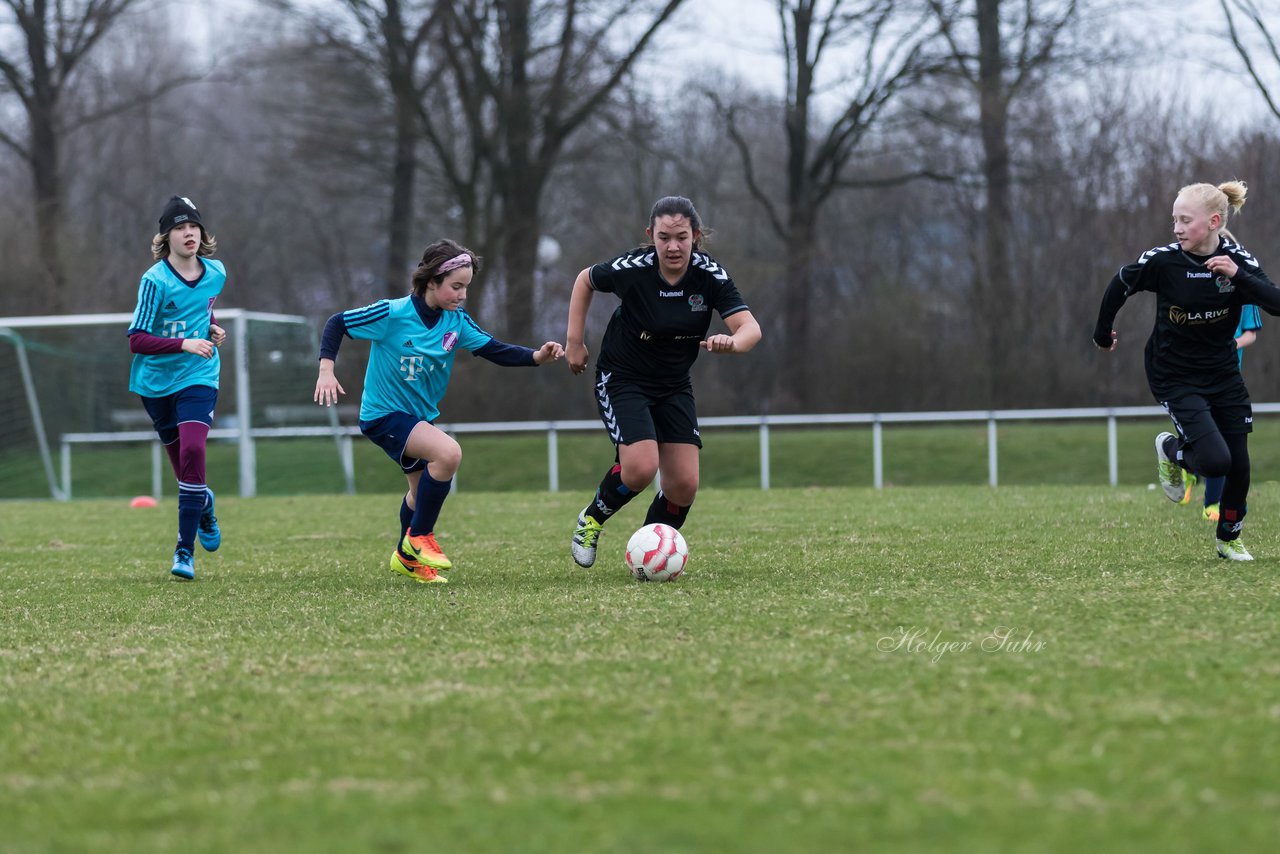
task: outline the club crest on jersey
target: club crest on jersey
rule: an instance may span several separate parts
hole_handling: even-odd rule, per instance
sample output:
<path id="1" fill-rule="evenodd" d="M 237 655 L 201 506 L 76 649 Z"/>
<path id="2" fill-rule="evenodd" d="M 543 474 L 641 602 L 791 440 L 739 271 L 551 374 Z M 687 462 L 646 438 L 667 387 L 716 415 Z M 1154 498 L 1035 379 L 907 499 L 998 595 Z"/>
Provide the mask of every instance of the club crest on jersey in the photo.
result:
<path id="1" fill-rule="evenodd" d="M 1215 279 L 1215 283 L 1220 293 L 1230 293 L 1235 290 L 1234 285 L 1231 280 L 1224 275 L 1220 275 Z"/>
<path id="2" fill-rule="evenodd" d="M 451 352 L 455 346 L 457 341 L 457 333 L 452 331 L 445 333 L 442 339 L 442 346 L 445 352 Z"/>
<path id="3" fill-rule="evenodd" d="M 708 310 L 708 307 L 705 303 L 703 296 L 700 294 L 692 294 L 688 299 L 688 303 L 692 312 L 704 312 Z"/>

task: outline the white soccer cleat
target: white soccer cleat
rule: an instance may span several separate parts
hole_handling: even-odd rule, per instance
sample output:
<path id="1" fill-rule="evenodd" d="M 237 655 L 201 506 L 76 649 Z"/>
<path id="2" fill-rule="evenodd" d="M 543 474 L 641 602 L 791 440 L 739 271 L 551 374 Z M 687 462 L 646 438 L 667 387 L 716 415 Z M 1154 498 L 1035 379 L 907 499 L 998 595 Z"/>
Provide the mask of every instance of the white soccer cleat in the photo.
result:
<path id="1" fill-rule="evenodd" d="M 571 549 L 573 558 L 578 565 L 585 568 L 591 567 L 595 563 L 598 540 L 603 528 L 602 524 L 587 514 L 586 509 L 579 515 L 572 539 Z"/>
<path id="2" fill-rule="evenodd" d="M 1156 437 L 1155 444 L 1157 459 L 1157 469 L 1158 479 L 1165 494 L 1172 502 L 1179 504 L 1188 504 L 1191 492 L 1191 486 L 1184 481 L 1181 467 L 1172 459 L 1167 456 L 1164 447 L 1165 440 L 1175 438 L 1169 432 L 1162 432 Z"/>
<path id="3" fill-rule="evenodd" d="M 1227 541 L 1216 539 L 1216 546 L 1217 552 L 1220 558 L 1236 561 L 1254 561 L 1253 557 L 1239 539 Z"/>

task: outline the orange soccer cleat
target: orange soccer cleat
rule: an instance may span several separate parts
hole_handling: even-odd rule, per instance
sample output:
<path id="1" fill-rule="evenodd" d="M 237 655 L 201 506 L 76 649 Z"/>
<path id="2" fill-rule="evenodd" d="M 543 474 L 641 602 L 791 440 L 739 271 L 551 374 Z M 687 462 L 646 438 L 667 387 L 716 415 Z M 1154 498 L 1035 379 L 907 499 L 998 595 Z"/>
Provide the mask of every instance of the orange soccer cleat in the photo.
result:
<path id="1" fill-rule="evenodd" d="M 410 578 L 421 583 L 447 583 L 447 579 L 439 575 L 438 570 L 415 560 L 402 554 L 398 547 L 393 553 L 390 560 L 390 567 L 392 571 Z"/>
<path id="2" fill-rule="evenodd" d="M 440 570 L 449 570 L 452 566 L 451 561 L 443 553 L 432 532 L 425 535 L 413 536 L 407 530 L 399 546 L 399 553 L 433 569 Z"/>

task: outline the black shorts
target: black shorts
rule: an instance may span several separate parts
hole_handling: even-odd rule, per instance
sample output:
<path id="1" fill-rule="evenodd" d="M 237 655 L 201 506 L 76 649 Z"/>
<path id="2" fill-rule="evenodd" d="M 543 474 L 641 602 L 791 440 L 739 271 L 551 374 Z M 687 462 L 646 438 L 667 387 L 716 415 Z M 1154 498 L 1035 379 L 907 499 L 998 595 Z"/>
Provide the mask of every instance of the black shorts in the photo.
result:
<path id="1" fill-rule="evenodd" d="M 172 394 L 162 397 L 141 397 L 144 406 L 162 443 L 168 446 L 179 439 L 179 424 L 196 422 L 211 426 L 218 399 L 218 389 L 201 385 L 187 386 Z"/>
<path id="2" fill-rule="evenodd" d="M 654 389 L 629 380 L 615 378 L 612 371 L 597 371 L 595 390 L 598 412 L 615 445 L 631 444 L 645 440 L 655 440 L 660 443 L 690 444 L 702 447 L 697 421 L 695 402 L 691 383 L 668 389 Z"/>
<path id="3" fill-rule="evenodd" d="M 411 432 L 422 419 L 411 414 L 400 412 L 394 412 L 378 418 L 359 422 L 360 432 L 385 451 L 384 452 L 407 474 L 424 469 L 427 461 L 406 455 L 406 445 Z"/>
<path id="4" fill-rule="evenodd" d="M 1246 387 L 1241 382 L 1222 391 L 1209 393 L 1190 393 L 1159 402 L 1166 410 L 1183 440 L 1192 444 L 1197 440 L 1214 433 L 1229 434 L 1246 434 L 1252 432 L 1252 406 Z"/>

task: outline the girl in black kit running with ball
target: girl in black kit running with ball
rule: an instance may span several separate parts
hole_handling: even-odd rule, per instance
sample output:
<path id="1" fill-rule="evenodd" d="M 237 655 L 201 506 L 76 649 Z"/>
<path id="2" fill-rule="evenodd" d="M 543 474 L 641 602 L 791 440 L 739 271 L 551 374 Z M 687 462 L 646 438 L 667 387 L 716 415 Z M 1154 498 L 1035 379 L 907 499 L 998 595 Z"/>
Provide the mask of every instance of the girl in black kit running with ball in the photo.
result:
<path id="1" fill-rule="evenodd" d="M 569 307 L 566 355 L 572 373 L 581 374 L 589 363 L 584 331 L 589 307 L 595 292 L 613 293 L 621 300 L 604 333 L 595 376 L 595 393 L 598 410 L 616 448 L 616 461 L 602 480 L 591 503 L 579 515 L 572 540 L 573 559 L 582 567 L 595 563 L 598 538 L 606 521 L 661 474 L 661 486 L 648 510 L 644 524 L 661 522 L 680 529 L 698 490 L 700 438 L 689 370 L 701 350 L 716 354 L 748 352 L 761 340 L 761 330 L 725 269 L 698 248 L 705 233 L 697 211 L 688 199 L 670 195 L 654 204 L 646 231 L 651 243 L 581 271 L 574 284 Z M 729 332 L 708 336 L 712 309 L 721 316 Z"/>
<path id="2" fill-rule="evenodd" d="M 1182 468 L 1202 477 L 1226 477 L 1216 529 L 1216 551 L 1221 558 L 1239 561 L 1254 560 L 1240 539 L 1250 478 L 1247 438 L 1252 429 L 1251 401 L 1239 369 L 1234 335 L 1244 306 L 1251 303 L 1274 315 L 1280 314 L 1280 290 L 1270 281 L 1253 255 L 1239 245 L 1225 227 L 1229 209 L 1238 211 L 1245 201 L 1246 185 L 1235 180 L 1216 186 L 1200 183 L 1181 188 L 1172 210 L 1175 242 L 1148 250 L 1133 263 L 1122 267 L 1106 289 L 1093 336 L 1094 344 L 1107 352 L 1115 349 L 1114 317 L 1127 298 L 1138 290 L 1154 291 L 1156 298 L 1156 321 L 1145 350 L 1145 370 L 1152 393 L 1168 413 L 1179 435 L 1161 432 L 1155 442 L 1160 484 L 1169 499 L 1179 503 L 1186 497 Z"/>

